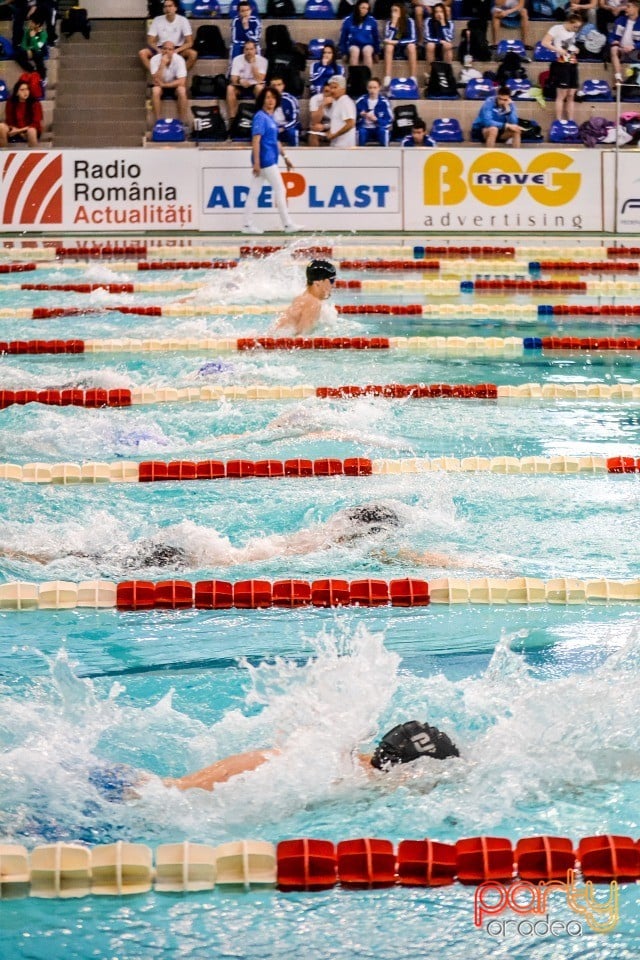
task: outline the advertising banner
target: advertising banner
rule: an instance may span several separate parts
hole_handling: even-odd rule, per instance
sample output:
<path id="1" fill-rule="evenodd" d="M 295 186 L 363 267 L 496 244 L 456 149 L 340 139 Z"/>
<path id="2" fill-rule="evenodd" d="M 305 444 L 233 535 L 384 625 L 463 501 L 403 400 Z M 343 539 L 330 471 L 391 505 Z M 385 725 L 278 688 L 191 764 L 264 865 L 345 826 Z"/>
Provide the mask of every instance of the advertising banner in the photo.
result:
<path id="1" fill-rule="evenodd" d="M 408 230 L 432 230 L 436 232 L 566 232 L 597 231 L 603 229 L 601 170 L 601 157 L 596 151 L 559 149 L 446 149 L 441 147 L 430 151 L 409 150 L 404 152 L 404 228 Z"/>
<path id="2" fill-rule="evenodd" d="M 187 150 L 125 150 L 13 151 L 3 152 L 0 194 L 0 229 L 4 232 L 103 232 L 199 230 L 198 174 L 200 161 L 198 152 Z"/>
<path id="3" fill-rule="evenodd" d="M 282 168 L 289 210 L 293 219 L 309 230 L 402 230 L 401 150 L 397 149 L 365 148 L 341 151 L 324 148 L 288 151 L 296 167 L 288 173 Z M 249 149 L 235 151 L 202 151 L 202 204 L 200 221 L 203 231 L 240 231 L 243 222 L 244 208 L 252 177 Z M 252 219 L 263 230 L 281 229 L 280 218 L 272 202 L 271 188 L 265 184 L 260 194 L 257 213 Z"/>
<path id="4" fill-rule="evenodd" d="M 607 152 L 603 157 L 603 182 L 606 186 L 605 193 L 605 230 L 626 233 L 640 234 L 640 153 L 636 150 L 624 150 L 619 153 L 618 162 L 618 186 L 617 195 L 614 187 L 616 179 L 616 161 L 614 152 Z"/>

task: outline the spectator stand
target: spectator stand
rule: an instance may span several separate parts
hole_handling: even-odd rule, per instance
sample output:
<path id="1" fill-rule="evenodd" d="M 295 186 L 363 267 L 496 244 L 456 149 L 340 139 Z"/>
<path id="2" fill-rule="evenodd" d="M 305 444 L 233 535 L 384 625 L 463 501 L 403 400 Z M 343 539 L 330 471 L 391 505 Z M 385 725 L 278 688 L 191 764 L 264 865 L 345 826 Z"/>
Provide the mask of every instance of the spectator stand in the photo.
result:
<path id="1" fill-rule="evenodd" d="M 44 91 L 45 96 L 41 103 L 43 116 L 42 133 L 39 143 L 40 148 L 50 149 L 52 145 L 52 129 L 54 117 L 55 101 L 58 77 L 58 48 L 50 45 L 47 63 L 47 78 Z M 4 121 L 6 99 L 12 94 L 13 88 L 18 79 L 24 71 L 22 67 L 14 61 L 8 52 L 0 54 L 0 84 L 6 85 L 6 90 L 0 88 L 0 121 Z M 4 41 L 11 41 L 11 23 L 3 20 L 0 24 L 0 35 Z M 26 143 L 11 144 L 12 149 L 24 150 L 28 149 Z"/>
<path id="2" fill-rule="evenodd" d="M 453 69 L 458 83 L 459 99 L 451 101 L 430 100 L 425 98 L 424 60 L 419 61 L 419 97 L 414 100 L 403 99 L 403 103 L 413 103 L 430 131 L 435 119 L 451 117 L 457 119 L 463 132 L 465 144 L 471 145 L 471 127 L 479 108 L 478 99 L 467 99 L 459 79 L 462 66 L 458 60 L 457 48 L 462 30 L 468 19 L 462 17 L 461 4 L 454 2 L 453 13 L 455 21 L 455 45 Z M 278 24 L 287 26 L 294 42 L 306 45 L 319 38 L 338 41 L 342 21 L 334 17 L 313 19 L 304 13 L 306 4 L 300 0 L 294 0 L 296 16 L 288 18 L 266 18 L 267 0 L 259 0 L 258 7 L 263 23 L 263 36 L 267 26 Z M 535 60 L 533 50 L 529 49 L 525 53 L 529 61 L 524 64 L 532 89 L 531 93 L 524 83 L 515 97 L 518 111 L 525 117 L 540 123 L 546 141 L 555 115 L 551 103 L 542 104 L 534 98 L 540 75 L 549 68 L 549 62 Z M 580 81 L 582 87 L 587 80 L 613 82 L 610 67 L 601 60 L 580 60 Z M 191 18 L 195 36 L 198 26 L 214 22 L 219 27 L 228 50 L 230 35 L 229 3 L 221 1 L 221 13 L 205 19 L 201 15 Z M 228 56 L 223 59 L 198 60 L 193 73 L 215 76 L 227 72 Z M 555 21 L 534 15 L 530 21 L 529 42 L 531 46 L 537 45 Z M 578 125 L 592 117 L 596 108 L 595 101 L 585 98 L 576 101 L 575 116 Z M 603 100 L 597 101 L 597 114 L 615 120 L 615 102 Z M 496 73 L 499 63 L 494 49 L 491 62 L 474 62 L 473 66 L 483 75 L 487 70 Z M 309 92 L 308 83 L 300 100 L 302 129 L 307 129 Z M 408 65 L 402 60 L 393 60 L 392 76 L 397 79 L 406 75 Z M 500 29 L 497 40 L 513 40 L 513 31 Z M 374 65 L 373 75 L 383 81 L 383 64 L 379 62 Z M 393 108 L 400 101 L 394 99 L 391 91 L 385 91 Z M 219 102 L 198 99 L 192 102 L 198 106 Z M 305 73 L 307 81 L 312 60 L 308 55 Z M 169 101 L 167 105 L 169 117 L 175 105 Z M 215 144 L 219 147 L 234 146 L 228 142 Z M 379 21 L 381 36 L 384 31 L 384 21 Z M 333 10 L 337 9 L 337 0 L 333 1 Z M 153 127 L 149 117 L 148 130 Z M 184 4 L 187 15 L 189 4 Z M 201 4 L 209 0 L 197 0 Z"/>

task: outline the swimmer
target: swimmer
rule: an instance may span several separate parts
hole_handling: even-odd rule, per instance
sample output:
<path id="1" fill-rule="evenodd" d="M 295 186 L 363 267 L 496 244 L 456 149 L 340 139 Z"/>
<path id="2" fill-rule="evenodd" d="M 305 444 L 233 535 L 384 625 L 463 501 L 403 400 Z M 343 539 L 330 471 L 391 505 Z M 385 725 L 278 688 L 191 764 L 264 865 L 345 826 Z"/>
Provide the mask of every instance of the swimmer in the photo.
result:
<path id="1" fill-rule="evenodd" d="M 26 551 L 7 548 L 0 549 L 0 555 L 10 560 L 26 561 L 46 565 L 57 559 L 76 557 L 101 562 L 112 560 L 126 568 L 153 568 L 158 567 L 184 569 L 205 565 L 226 566 L 257 562 L 277 557 L 306 555 L 340 546 L 356 546 L 388 536 L 406 524 L 409 516 L 403 503 L 391 501 L 373 501 L 339 510 L 325 522 L 288 534 L 274 534 L 249 540 L 244 546 L 236 547 L 214 530 L 206 531 L 187 521 L 173 528 L 173 536 L 181 539 L 184 545 L 171 542 L 172 530 L 165 530 L 158 539 L 142 538 L 128 545 L 122 553 L 112 550 L 100 554 L 81 551 Z"/>
<path id="2" fill-rule="evenodd" d="M 356 761 L 365 771 L 375 777 L 374 770 L 384 774 L 398 765 L 408 764 L 420 759 L 444 760 L 460 756 L 459 751 L 448 735 L 435 727 L 412 719 L 394 727 L 383 736 L 372 753 L 356 753 Z M 178 778 L 161 778 L 163 785 L 183 791 L 194 789 L 213 791 L 217 785 L 224 783 L 241 774 L 251 772 L 282 752 L 277 749 L 271 749 L 253 750 L 223 758 L 208 766 Z M 92 769 L 88 778 L 92 784 L 105 799 L 114 802 L 140 797 L 134 789 L 156 778 L 150 773 L 133 769 L 122 764 L 106 764 Z"/>
<path id="3" fill-rule="evenodd" d="M 307 286 L 305 291 L 294 299 L 283 315 L 278 320 L 274 328 L 274 332 L 285 328 L 298 335 L 303 335 L 310 332 L 318 323 L 323 303 L 330 298 L 332 287 L 336 278 L 336 270 L 333 264 L 329 261 L 321 259 L 312 259 L 306 269 L 306 276 Z"/>

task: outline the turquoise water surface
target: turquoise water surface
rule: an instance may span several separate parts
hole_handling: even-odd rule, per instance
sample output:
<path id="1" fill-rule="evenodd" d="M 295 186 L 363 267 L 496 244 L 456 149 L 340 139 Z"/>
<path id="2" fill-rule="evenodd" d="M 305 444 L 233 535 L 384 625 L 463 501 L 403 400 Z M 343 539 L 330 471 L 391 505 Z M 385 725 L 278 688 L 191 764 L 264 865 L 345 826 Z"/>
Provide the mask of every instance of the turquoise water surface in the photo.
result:
<path id="1" fill-rule="evenodd" d="M 0 613 L 0 839 L 32 846 L 61 839 L 103 844 L 120 838 L 155 845 L 185 839 L 216 844 L 238 838 L 361 837 L 456 839 L 484 834 L 517 838 L 545 833 L 573 838 L 611 832 L 640 838 L 640 618 L 633 604 L 544 606 L 414 608 L 116 612 L 83 610 Z M 483 472 L 415 475 L 82 486 L 1 484 L 0 578 L 10 580 L 265 578 L 499 576 L 637 579 L 640 491 L 638 475 L 508 476 Z M 105 411 L 31 405 L 1 410 L 0 462 L 349 456 L 389 457 L 587 455 L 640 457 L 640 404 L 603 401 L 521 402 L 365 399 L 322 401 L 176 403 Z M 48 901 L 29 899 L 0 903 L 0 958 L 71 958 L 328 958 L 632 958 L 640 951 L 638 887 L 621 887 L 619 924 L 609 935 L 494 937 L 473 927 L 473 887 L 287 894 L 274 891 Z M 399 352 L 3 356 L 2 388 L 279 383 L 490 382 L 637 382 L 640 356 L 572 355 L 511 360 L 430 358 Z M 110 312 L 42 322 L 0 320 L 2 337 L 229 336 L 268 330 L 270 302 L 281 303 L 301 287 L 303 266 L 286 252 L 218 274 L 185 274 L 203 280 L 197 304 L 265 303 L 265 314 L 148 319 Z M 328 329 L 352 335 L 453 333 L 462 335 L 607 334 L 640 337 L 634 324 L 468 321 L 367 317 L 327 318 Z M 372 780 L 353 759 L 389 727 L 414 716 L 446 729 L 461 749 L 460 760 L 420 763 Z M 270 762 L 212 792 L 169 790 L 156 777 L 182 775 L 233 752 L 276 745 L 282 752 Z M 156 775 L 130 803 L 109 803 L 94 790 L 88 774 L 102 760 L 123 762 Z M 379 500 L 398 512 L 398 527 L 356 540 L 332 536 L 338 511 Z M 169 302 L 185 294 L 83 295 L 19 291 L 15 306 Z M 76 270 L 41 267 L 36 281 L 176 279 L 172 273 L 130 275 L 107 263 Z M 178 548 L 186 559 L 170 570 L 139 565 L 139 541 L 152 539 Z M 372 295 L 340 290 L 335 302 L 419 302 L 421 294 Z M 567 920 L 573 916 L 559 900 L 552 917 Z M 446 558 L 435 565 L 419 558 L 426 550 Z"/>

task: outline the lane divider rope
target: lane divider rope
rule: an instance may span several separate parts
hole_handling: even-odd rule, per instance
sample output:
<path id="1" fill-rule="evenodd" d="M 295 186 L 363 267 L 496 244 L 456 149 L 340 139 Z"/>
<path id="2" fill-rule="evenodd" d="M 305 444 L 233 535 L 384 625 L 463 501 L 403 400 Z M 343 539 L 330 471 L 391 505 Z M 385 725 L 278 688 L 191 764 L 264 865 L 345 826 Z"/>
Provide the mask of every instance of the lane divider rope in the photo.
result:
<path id="1" fill-rule="evenodd" d="M 228 461 L 212 460 L 193 461 L 187 460 L 160 461 L 156 460 L 102 462 L 98 461 L 45 463 L 35 462 L 22 464 L 0 463 L 0 481 L 66 485 L 78 483 L 199 481 L 207 480 L 259 478 L 297 478 L 342 476 L 349 477 L 440 472 L 485 472 L 514 475 L 640 474 L 640 457 L 626 456 L 575 456 L 559 455 L 549 457 L 531 456 L 519 458 L 510 456 L 457 458 L 452 456 L 430 458 L 370 459 L 365 457 L 308 459 L 302 458 L 258 460 L 237 459 Z"/>
<path id="2" fill-rule="evenodd" d="M 307 837 L 289 839 L 275 843 L 246 838 L 215 845 L 185 841 L 160 845 L 154 850 L 145 844 L 119 840 L 109 844 L 88 846 L 80 841 L 62 842 L 36 846 L 29 852 L 22 844 L 0 844 L 0 898 L 80 898 L 91 894 L 119 896 L 147 893 L 183 893 L 230 889 L 278 888 L 282 891 L 321 891 L 340 886 L 346 889 L 374 889 L 394 886 L 445 887 L 457 882 L 475 887 L 476 926 L 502 912 L 507 895 L 502 885 L 516 880 L 520 895 L 529 887 L 534 896 L 540 893 L 539 883 L 555 881 L 574 884 L 578 874 L 585 883 L 635 883 L 640 877 L 640 842 L 628 836 L 596 835 L 581 838 L 575 846 L 570 838 L 546 835 L 525 837 L 513 843 L 509 838 L 482 835 L 451 842 L 435 841 L 427 838 L 399 840 L 398 844 L 380 837 L 361 837 L 337 842 Z M 488 884 L 491 892 L 484 898 L 482 884 Z M 499 904 L 493 905 L 497 893 L 503 895 Z"/>
<path id="3" fill-rule="evenodd" d="M 621 402 L 632 402 L 640 399 L 640 383 L 606 384 L 580 384 L 530 383 L 498 386 L 490 383 L 474 384 L 388 384 L 326 386 L 296 385 L 211 386 L 176 388 L 113 388 L 22 390 L 0 389 L 0 410 L 13 405 L 36 403 L 52 406 L 77 406 L 89 408 L 126 407 L 136 405 L 182 402 L 207 402 L 223 400 L 279 400 L 315 397 L 319 399 L 348 399 L 366 397 L 381 397 L 389 399 L 443 399 L 540 400 L 611 400 Z"/>
<path id="4" fill-rule="evenodd" d="M 406 350 L 441 355 L 501 356 L 519 359 L 531 352 L 578 351 L 634 352 L 640 350 L 640 338 L 589 337 L 509 337 L 416 336 L 412 337 L 276 337 L 214 338 L 199 339 L 193 338 L 159 338 L 137 339 L 133 338 L 50 340 L 24 340 L 0 341 L 0 354 L 18 355 L 29 354 L 73 354 L 77 353 L 214 351 L 221 352 L 264 350 Z"/>
<path id="5" fill-rule="evenodd" d="M 77 583 L 59 580 L 43 582 L 12 581 L 0 584 L 0 610 L 32 610 L 85 608 L 130 611 L 158 609 L 184 610 L 203 609 L 244 609 L 353 606 L 376 607 L 380 606 L 413 607 L 435 604 L 453 605 L 462 604 L 543 604 L 577 605 L 589 603 L 640 601 L 640 580 L 624 581 L 602 578 L 587 581 L 574 578 L 555 578 L 546 582 L 541 579 L 521 576 L 503 579 L 485 577 L 470 579 L 438 578 L 430 581 L 414 578 L 388 580 L 371 578 L 350 581 L 336 577 L 308 581 L 300 579 L 251 579 L 234 582 L 214 579 L 195 582 L 175 579 L 156 582 L 145 580 L 112 581 L 90 580 Z"/>

